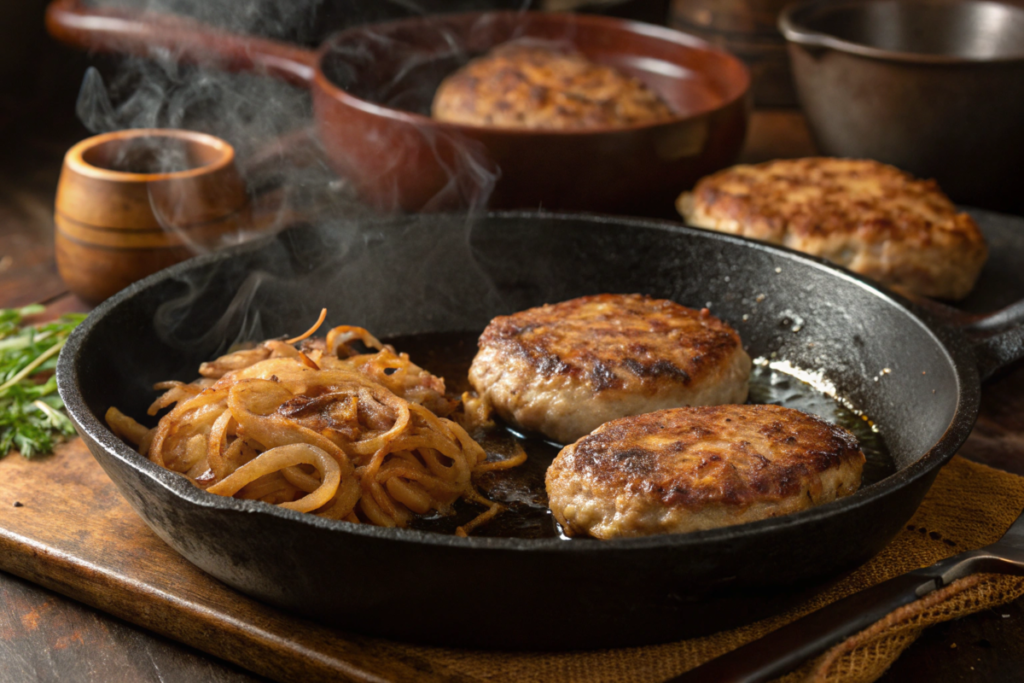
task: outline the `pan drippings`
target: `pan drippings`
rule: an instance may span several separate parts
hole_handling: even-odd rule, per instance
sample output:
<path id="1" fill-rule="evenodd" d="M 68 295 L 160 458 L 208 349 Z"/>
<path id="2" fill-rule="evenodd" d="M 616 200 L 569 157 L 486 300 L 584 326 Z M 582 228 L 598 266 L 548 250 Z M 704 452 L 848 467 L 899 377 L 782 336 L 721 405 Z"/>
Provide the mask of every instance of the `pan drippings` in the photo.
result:
<path id="1" fill-rule="evenodd" d="M 542 439 L 525 437 L 500 426 L 495 429 L 474 435 L 493 460 L 509 457 L 517 440 L 530 456 L 525 464 L 509 470 L 486 473 L 476 480 L 488 498 L 506 505 L 509 510 L 477 530 L 476 536 L 532 538 L 564 538 L 548 509 L 544 474 L 561 447 Z M 872 429 L 869 422 L 837 400 L 796 378 L 774 369 L 755 366 L 750 377 L 750 404 L 772 403 L 813 414 L 847 429 L 857 437 L 867 460 L 864 466 L 862 486 L 873 484 L 895 472 L 895 468 L 882 437 Z M 392 338 L 387 341 L 408 354 L 413 362 L 434 374 L 445 378 L 448 391 L 456 394 L 470 389 L 467 372 L 477 349 L 477 333 L 430 333 Z M 410 525 L 413 529 L 450 533 L 479 513 L 479 507 L 459 500 L 454 515 L 418 517 Z"/>

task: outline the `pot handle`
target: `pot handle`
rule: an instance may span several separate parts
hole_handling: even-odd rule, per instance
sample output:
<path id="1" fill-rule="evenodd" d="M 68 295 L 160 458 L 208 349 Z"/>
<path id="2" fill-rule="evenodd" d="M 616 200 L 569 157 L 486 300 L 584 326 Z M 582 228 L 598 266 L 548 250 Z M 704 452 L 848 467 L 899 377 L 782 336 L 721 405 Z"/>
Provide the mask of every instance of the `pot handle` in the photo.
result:
<path id="1" fill-rule="evenodd" d="M 1000 370 L 1017 361 L 1024 359 L 1024 299 L 994 313 L 974 320 L 962 326 L 962 330 L 966 333 L 973 346 L 980 376 L 982 380 L 988 379 Z"/>
<path id="2" fill-rule="evenodd" d="M 60 41 L 85 49 L 153 57 L 169 51 L 178 61 L 215 66 L 228 71 L 252 71 L 265 74 L 301 86 L 311 86 L 317 70 L 317 56 L 315 52 L 277 41 L 229 33 L 187 18 L 171 15 L 121 9 L 88 7 L 80 0 L 54 0 L 47 9 L 46 22 L 49 33 Z"/>

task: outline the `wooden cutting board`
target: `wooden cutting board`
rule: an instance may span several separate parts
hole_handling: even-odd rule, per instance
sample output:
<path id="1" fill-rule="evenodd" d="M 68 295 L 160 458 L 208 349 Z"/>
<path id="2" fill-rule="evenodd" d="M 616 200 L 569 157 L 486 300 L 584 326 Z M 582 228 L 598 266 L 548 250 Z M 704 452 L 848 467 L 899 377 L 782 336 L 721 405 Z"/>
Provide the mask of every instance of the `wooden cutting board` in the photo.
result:
<path id="1" fill-rule="evenodd" d="M 53 456 L 27 460 L 15 454 L 0 459 L 0 569 L 278 681 L 382 681 L 386 680 L 465 681 L 465 677 L 410 652 L 401 645 L 326 628 L 286 614 L 241 595 L 190 564 L 154 535 L 129 506 L 77 437 L 59 448 Z"/>

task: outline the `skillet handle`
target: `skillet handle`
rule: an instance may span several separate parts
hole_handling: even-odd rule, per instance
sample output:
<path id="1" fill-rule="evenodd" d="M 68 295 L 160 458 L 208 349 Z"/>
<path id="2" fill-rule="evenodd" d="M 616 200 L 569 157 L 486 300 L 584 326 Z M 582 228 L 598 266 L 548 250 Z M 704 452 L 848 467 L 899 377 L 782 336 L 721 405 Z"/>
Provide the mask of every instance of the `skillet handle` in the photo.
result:
<path id="1" fill-rule="evenodd" d="M 278 78 L 299 86 L 309 86 L 313 83 L 317 67 L 317 53 L 286 43 L 222 31 L 184 17 L 121 9 L 88 7 L 80 0 L 54 0 L 46 10 L 46 24 L 51 35 L 61 41 L 83 49 L 132 54 L 144 57 L 164 56 L 169 52 L 177 61 L 215 66 L 228 71 L 252 71 Z"/>
<path id="2" fill-rule="evenodd" d="M 981 379 L 988 379 L 1000 370 L 1019 360 L 1024 359 L 1024 300 L 999 311 L 971 322 L 962 327 L 973 345 Z"/>

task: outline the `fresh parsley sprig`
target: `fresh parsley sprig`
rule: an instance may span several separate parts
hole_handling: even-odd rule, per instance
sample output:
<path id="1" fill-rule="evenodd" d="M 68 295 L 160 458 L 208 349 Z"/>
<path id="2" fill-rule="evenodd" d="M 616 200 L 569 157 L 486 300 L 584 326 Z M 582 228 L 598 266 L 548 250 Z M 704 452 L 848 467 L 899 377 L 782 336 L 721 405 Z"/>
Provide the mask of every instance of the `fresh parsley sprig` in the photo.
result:
<path id="1" fill-rule="evenodd" d="M 86 316 L 79 314 L 67 314 L 55 321 L 35 326 L 22 324 L 24 317 L 41 313 L 46 309 L 37 305 L 14 309 L 0 309 L 0 457 L 15 449 L 26 457 L 52 452 L 55 440 L 75 433 L 73 425 L 65 413 L 63 404 L 56 392 L 56 379 L 54 373 L 58 354 L 70 333 Z"/>

